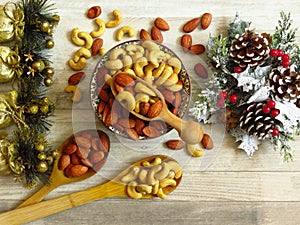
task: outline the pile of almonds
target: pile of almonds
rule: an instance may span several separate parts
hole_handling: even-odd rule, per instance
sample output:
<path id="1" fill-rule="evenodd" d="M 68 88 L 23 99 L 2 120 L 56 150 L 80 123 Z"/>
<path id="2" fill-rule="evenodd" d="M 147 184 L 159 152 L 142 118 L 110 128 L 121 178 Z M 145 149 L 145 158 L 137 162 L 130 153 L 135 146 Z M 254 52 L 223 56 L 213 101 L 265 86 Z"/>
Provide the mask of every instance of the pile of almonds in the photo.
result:
<path id="1" fill-rule="evenodd" d="M 58 166 L 59 170 L 63 170 L 66 177 L 78 177 L 83 175 L 90 169 L 91 169 L 97 172 L 104 164 L 107 158 L 108 153 L 110 148 L 110 144 L 109 137 L 105 133 L 101 131 L 91 130 L 86 130 L 78 133 L 72 138 L 64 146 L 62 154 L 58 162 Z"/>

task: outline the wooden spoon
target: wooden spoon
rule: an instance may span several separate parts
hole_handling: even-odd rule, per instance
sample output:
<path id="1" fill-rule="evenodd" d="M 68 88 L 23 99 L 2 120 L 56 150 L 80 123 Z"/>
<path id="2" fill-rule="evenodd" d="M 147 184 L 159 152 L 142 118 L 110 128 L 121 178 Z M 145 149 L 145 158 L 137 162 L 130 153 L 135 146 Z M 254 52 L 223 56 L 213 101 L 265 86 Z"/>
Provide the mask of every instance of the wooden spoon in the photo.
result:
<path id="1" fill-rule="evenodd" d="M 131 168 L 135 166 L 141 166 L 144 161 L 152 162 L 151 161 L 158 157 L 165 161 L 175 160 L 167 156 L 161 155 L 155 155 L 143 159 L 136 162 L 130 166 L 114 178 L 114 179 L 103 184 L 86 190 L 74 193 L 50 200 L 48 200 L 35 204 L 16 209 L 0 214 L 0 218 L 1 224 L 9 224 L 11 225 L 27 223 L 31 221 L 45 217 L 56 213 L 76 207 L 94 201 L 105 198 L 112 197 L 128 197 L 126 189 L 126 185 L 120 181 L 123 176 L 128 173 Z M 181 181 L 182 175 L 176 181 L 176 186 L 168 186 L 163 189 L 164 194 L 168 194 L 175 190 Z M 148 194 L 143 196 L 143 198 L 153 198 L 157 195 Z"/>
<path id="2" fill-rule="evenodd" d="M 78 135 L 78 134 L 86 131 L 89 132 L 93 132 L 93 133 L 97 132 L 100 139 L 100 135 L 106 135 L 105 133 L 99 130 L 85 130 L 83 131 L 77 132 L 76 134 L 72 135 L 63 142 L 58 151 L 58 154 L 57 158 L 54 163 L 52 172 L 50 178 L 50 185 L 46 185 L 42 186 L 39 190 L 17 207 L 18 208 L 19 208 L 36 203 L 37 203 L 44 199 L 45 196 L 54 189 L 59 186 L 75 182 L 78 182 L 86 179 L 96 174 L 96 171 L 91 168 L 84 175 L 77 177 L 72 177 L 70 178 L 64 175 L 64 171 L 63 170 L 59 170 L 58 165 L 58 163 L 63 151 L 69 143 L 73 140 L 74 136 Z"/>
<path id="3" fill-rule="evenodd" d="M 150 84 L 143 80 L 131 74 L 127 74 L 129 75 L 134 79 L 139 82 L 140 82 L 152 90 L 162 102 L 163 105 L 160 113 L 157 117 L 153 118 L 149 118 L 142 115 L 133 111 L 131 111 L 132 114 L 137 117 L 143 120 L 148 121 L 159 119 L 162 119 L 163 121 L 171 126 L 176 129 L 179 134 L 179 135 L 183 141 L 184 141 L 188 144 L 196 144 L 200 143 L 203 137 L 203 131 L 201 126 L 197 123 L 193 121 L 187 121 L 183 120 L 175 115 L 171 112 L 170 112 L 166 103 L 164 97 L 161 92 Z M 114 84 L 114 80 L 116 76 L 113 76 L 112 79 L 109 84 L 112 92 L 114 96 L 115 96 L 119 95 L 115 88 Z"/>

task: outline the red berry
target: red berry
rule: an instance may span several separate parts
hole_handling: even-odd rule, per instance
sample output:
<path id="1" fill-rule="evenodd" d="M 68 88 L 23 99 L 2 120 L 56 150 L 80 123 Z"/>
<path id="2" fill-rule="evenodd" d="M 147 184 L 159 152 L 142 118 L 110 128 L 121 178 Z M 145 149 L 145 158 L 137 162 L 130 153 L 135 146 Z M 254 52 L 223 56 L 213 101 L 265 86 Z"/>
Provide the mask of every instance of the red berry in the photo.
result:
<path id="1" fill-rule="evenodd" d="M 270 52 L 270 56 L 275 57 L 279 56 L 278 55 L 278 50 L 276 49 L 271 49 Z"/>
<path id="2" fill-rule="evenodd" d="M 262 108 L 263 113 L 265 114 L 269 114 L 271 110 L 271 109 L 268 105 L 264 105 Z"/>
<path id="3" fill-rule="evenodd" d="M 238 66 L 237 66 L 234 68 L 234 72 L 237 73 L 241 73 L 242 72 L 242 68 Z"/>
<path id="4" fill-rule="evenodd" d="M 287 54 L 283 54 L 281 58 L 282 61 L 289 61 L 290 60 L 290 56 Z"/>
<path id="5" fill-rule="evenodd" d="M 277 55 L 279 57 L 280 57 L 284 54 L 283 50 L 279 49 Z"/>
<path id="6" fill-rule="evenodd" d="M 218 99 L 216 105 L 220 108 L 224 107 L 224 99 Z"/>
<path id="7" fill-rule="evenodd" d="M 235 103 L 239 100 L 238 99 L 237 95 L 233 94 L 232 94 L 229 99 L 229 100 L 231 103 Z"/>
<path id="8" fill-rule="evenodd" d="M 219 98 L 224 100 L 225 99 L 227 98 L 227 92 L 223 91 L 221 91 L 218 96 Z"/>
<path id="9" fill-rule="evenodd" d="M 276 102 L 274 100 L 270 99 L 267 103 L 267 105 L 271 108 L 275 108 L 276 104 Z"/>
<path id="10" fill-rule="evenodd" d="M 274 136 L 278 136 L 279 134 L 279 133 L 278 129 L 274 127 L 271 132 L 271 135 Z"/>
<path id="11" fill-rule="evenodd" d="M 270 115 L 273 117 L 277 117 L 280 113 L 280 110 L 278 109 L 273 109 L 272 108 L 271 113 Z"/>
<path id="12" fill-rule="evenodd" d="M 287 61 L 282 61 L 282 66 L 285 67 L 285 68 L 290 66 L 290 61 L 289 60 Z"/>

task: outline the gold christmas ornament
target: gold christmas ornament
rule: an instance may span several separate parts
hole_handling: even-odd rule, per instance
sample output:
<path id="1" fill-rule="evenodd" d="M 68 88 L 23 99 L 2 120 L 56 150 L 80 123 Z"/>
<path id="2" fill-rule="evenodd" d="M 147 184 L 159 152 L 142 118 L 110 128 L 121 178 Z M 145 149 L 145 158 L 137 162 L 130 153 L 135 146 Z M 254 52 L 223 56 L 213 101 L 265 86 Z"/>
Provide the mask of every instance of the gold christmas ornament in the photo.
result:
<path id="1" fill-rule="evenodd" d="M 16 4 L 10 2 L 4 5 L 0 5 L 0 43 L 11 42 L 9 41 L 15 40 L 13 39 L 19 40 L 23 34 L 24 30 L 24 14 L 22 10 L 18 8 Z"/>
<path id="2" fill-rule="evenodd" d="M 49 111 L 49 109 L 48 105 L 44 105 L 40 107 L 40 111 L 44 114 L 48 113 Z"/>
<path id="3" fill-rule="evenodd" d="M 10 48 L 6 46 L 0 46 L 0 83 L 10 81 L 16 74 L 19 78 L 22 75 L 23 71 L 20 65 L 20 58 L 18 54 Z M 1 20 L 0 22 L 1 24 Z"/>
<path id="4" fill-rule="evenodd" d="M 47 158 L 46 159 L 49 165 L 53 165 L 52 164 L 54 160 L 52 156 L 47 156 Z"/>
<path id="5" fill-rule="evenodd" d="M 42 21 L 41 27 L 42 28 L 40 28 L 42 32 L 47 33 L 49 28 L 50 28 L 50 23 L 48 21 L 44 21 L 43 23 Z"/>
<path id="6" fill-rule="evenodd" d="M 54 69 L 50 67 L 48 68 L 46 68 L 46 74 L 49 78 L 49 76 L 53 76 L 54 74 Z"/>
<path id="7" fill-rule="evenodd" d="M 39 162 L 36 168 L 37 168 L 38 172 L 43 173 L 47 172 L 47 171 L 49 167 L 48 168 L 48 163 L 44 161 L 40 161 L 42 162 Z"/>
<path id="8" fill-rule="evenodd" d="M 45 148 L 44 144 L 40 143 L 39 143 L 35 145 L 35 149 L 40 152 L 42 152 L 46 149 Z"/>
<path id="9" fill-rule="evenodd" d="M 36 60 L 38 61 L 34 61 L 31 66 L 32 66 L 32 68 L 39 72 L 41 72 L 45 69 L 45 65 L 43 61 L 41 60 Z"/>
<path id="10" fill-rule="evenodd" d="M 0 175 L 9 175 L 11 172 L 11 170 L 8 164 L 8 159 L 7 161 L 8 156 L 7 154 L 9 145 L 10 145 L 7 141 L 3 140 L 0 140 Z"/>
<path id="11" fill-rule="evenodd" d="M 50 86 L 53 84 L 53 80 L 49 77 L 47 77 L 46 79 L 45 77 L 44 84 L 49 87 Z"/>
<path id="12" fill-rule="evenodd" d="M 52 157 L 55 159 L 58 157 L 59 153 L 59 151 L 58 150 L 54 150 L 52 153 Z"/>
<path id="13" fill-rule="evenodd" d="M 42 161 L 46 160 L 47 156 L 44 152 L 42 152 L 38 154 L 38 159 Z"/>
<path id="14" fill-rule="evenodd" d="M 46 42 L 46 48 L 50 49 L 54 47 L 54 41 L 52 39 L 48 39 Z"/>
<path id="15" fill-rule="evenodd" d="M 27 113 L 32 114 L 37 114 L 39 109 L 40 108 L 36 105 L 34 105 L 30 106 L 27 110 Z"/>

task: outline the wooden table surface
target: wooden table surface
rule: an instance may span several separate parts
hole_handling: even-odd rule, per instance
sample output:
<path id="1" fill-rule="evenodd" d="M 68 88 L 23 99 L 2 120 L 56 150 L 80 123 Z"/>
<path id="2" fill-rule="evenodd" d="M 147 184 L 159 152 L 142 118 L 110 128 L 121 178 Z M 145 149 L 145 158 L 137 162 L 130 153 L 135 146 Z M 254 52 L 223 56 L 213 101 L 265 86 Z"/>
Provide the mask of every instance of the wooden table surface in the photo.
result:
<path id="1" fill-rule="evenodd" d="M 112 1 L 80 0 L 65 1 L 54 0 L 56 11 L 62 18 L 54 34 L 55 46 L 51 51 L 55 72 L 54 84 L 49 93 L 56 106 L 53 126 L 49 138 L 54 147 L 59 147 L 60 143 L 74 131 L 94 127 L 102 129 L 111 137 L 111 153 L 106 164 L 98 174 L 85 181 L 60 187 L 48 195 L 47 200 L 100 184 L 110 179 L 129 164 L 145 156 L 159 153 L 171 155 L 183 165 L 184 176 L 179 187 L 165 199 L 137 200 L 118 198 L 105 199 L 32 222 L 31 225 L 51 224 L 151 224 L 300 224 L 300 155 L 299 151 L 300 138 L 296 137 L 292 145 L 295 150 L 296 161 L 289 163 L 284 163 L 278 152 L 274 151 L 268 143 L 264 143 L 251 159 L 242 151 L 237 149 L 238 144 L 234 143 L 233 138 L 217 127 L 205 126 L 206 131 L 212 135 L 215 141 L 215 150 L 205 153 L 203 158 L 191 158 L 186 151 L 173 152 L 165 148 L 162 143 L 178 135 L 173 131 L 159 139 L 140 143 L 133 143 L 117 137 L 99 123 L 90 107 L 89 98 L 89 79 L 100 56 L 88 60 L 88 65 L 84 70 L 87 75 L 86 82 L 81 86 L 84 91 L 84 100 L 79 104 L 73 105 L 70 99 L 71 95 L 63 91 L 72 72 L 66 62 L 78 48 L 70 42 L 70 31 L 76 27 L 83 31 L 90 31 L 96 28 L 92 21 L 86 18 L 86 12 L 89 7 L 101 4 L 102 12 L 101 18 L 106 21 L 111 17 L 110 13 L 115 9 L 119 9 L 123 14 L 123 25 L 131 25 L 138 31 L 143 28 L 150 30 L 155 17 L 163 17 L 169 22 L 171 30 L 163 33 L 166 44 L 173 45 L 175 53 L 182 54 L 179 44 L 182 33 L 181 28 L 185 21 L 208 12 L 212 13 L 213 19 L 211 26 L 205 31 L 199 29 L 192 33 L 194 42 L 206 44 L 209 33 L 216 36 L 219 32 L 225 34 L 227 25 L 233 20 L 236 12 L 246 21 L 252 21 L 252 27 L 259 31 L 273 33 L 278 20 L 280 11 L 291 12 L 295 27 L 300 25 L 300 2 L 296 0 L 278 0 L 266 1 L 250 0 L 246 1 L 234 0 L 227 1 L 215 0 L 208 1 L 198 0 L 164 0 L 139 1 L 121 0 Z M 11 210 L 37 190 L 26 190 L 20 183 L 15 183 L 11 177 L 0 177 L 0 212 Z M 109 49 L 119 43 L 113 39 L 116 29 L 107 29 L 103 37 L 105 49 Z M 196 83 L 193 91 L 197 90 L 197 81 L 191 72 L 190 77 Z M 186 66 L 189 70 L 193 64 L 187 60 Z M 132 38 L 125 37 L 124 41 L 138 38 L 138 34 Z M 297 30 L 297 41 L 300 42 L 300 30 Z M 200 56 L 196 60 L 205 60 L 205 56 Z M 7 1 L 0 0 L 1 5 Z"/>

